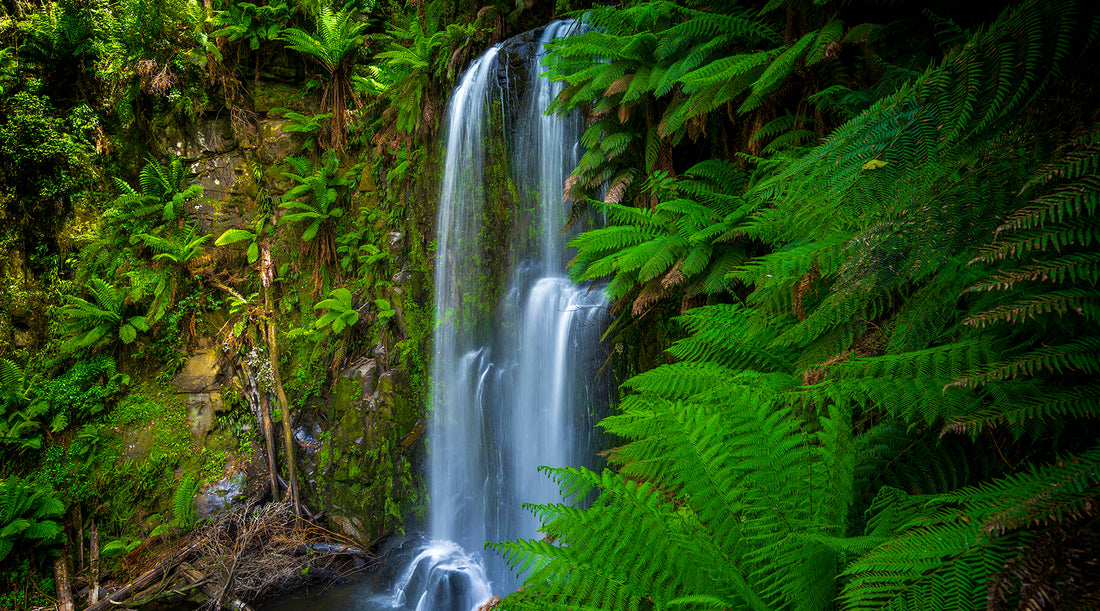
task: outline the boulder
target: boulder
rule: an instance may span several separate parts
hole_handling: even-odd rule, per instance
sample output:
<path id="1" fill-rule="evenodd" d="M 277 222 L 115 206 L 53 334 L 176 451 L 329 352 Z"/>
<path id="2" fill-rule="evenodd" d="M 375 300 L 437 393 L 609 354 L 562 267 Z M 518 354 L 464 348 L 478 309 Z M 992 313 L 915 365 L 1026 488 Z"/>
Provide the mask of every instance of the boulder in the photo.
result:
<path id="1" fill-rule="evenodd" d="M 246 474 L 240 470 L 228 474 L 224 477 L 206 486 L 199 495 L 196 502 L 196 518 L 201 519 L 212 517 L 245 498 L 246 480 Z"/>
<path id="2" fill-rule="evenodd" d="M 337 514 L 333 514 L 330 518 L 331 522 L 336 526 L 339 532 L 359 542 L 365 542 L 365 538 L 363 534 L 363 523 L 359 518 L 346 516 Z"/>
<path id="3" fill-rule="evenodd" d="M 173 386 L 183 392 L 190 393 L 205 393 L 219 390 L 222 376 L 222 368 L 219 357 L 213 348 L 202 348 L 193 352 L 184 365 L 181 371 L 172 382 Z"/>
<path id="4" fill-rule="evenodd" d="M 366 164 L 362 171 L 358 185 L 358 191 L 363 192 L 373 192 L 377 191 L 377 186 L 374 179 L 371 164 Z"/>
<path id="5" fill-rule="evenodd" d="M 186 399 L 186 406 L 189 430 L 197 442 L 202 443 L 211 430 L 215 427 L 216 410 L 221 404 L 220 393 L 188 393 Z M 217 396 L 216 401 L 211 398 L 215 395 Z"/>
<path id="6" fill-rule="evenodd" d="M 165 134 L 167 141 L 168 152 L 187 159 L 195 159 L 206 156 L 222 154 L 237 148 L 237 143 L 234 137 L 229 119 L 225 117 L 198 121 L 181 130 L 172 125 L 167 128 Z"/>
<path id="7" fill-rule="evenodd" d="M 405 234 L 400 231 L 393 231 L 387 234 L 386 241 L 388 251 L 393 265 L 399 267 L 404 266 L 407 256 Z"/>

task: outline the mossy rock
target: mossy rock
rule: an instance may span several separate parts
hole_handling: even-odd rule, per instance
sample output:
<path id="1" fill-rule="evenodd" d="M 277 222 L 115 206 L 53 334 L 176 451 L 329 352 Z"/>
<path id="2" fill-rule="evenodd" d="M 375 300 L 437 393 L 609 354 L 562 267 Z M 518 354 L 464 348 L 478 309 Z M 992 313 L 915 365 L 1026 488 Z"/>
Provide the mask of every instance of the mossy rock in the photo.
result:
<path id="1" fill-rule="evenodd" d="M 260 80 L 252 90 L 253 109 L 259 113 L 265 113 L 278 108 L 285 108 L 303 114 L 312 112 L 302 93 L 302 88 L 291 84 Z"/>

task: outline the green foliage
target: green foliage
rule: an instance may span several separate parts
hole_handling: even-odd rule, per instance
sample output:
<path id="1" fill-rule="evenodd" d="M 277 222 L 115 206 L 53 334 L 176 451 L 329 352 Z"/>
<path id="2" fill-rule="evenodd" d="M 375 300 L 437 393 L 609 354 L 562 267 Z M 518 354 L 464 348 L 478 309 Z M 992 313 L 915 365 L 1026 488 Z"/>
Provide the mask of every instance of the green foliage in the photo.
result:
<path id="1" fill-rule="evenodd" d="M 186 231 L 164 238 L 150 234 L 138 234 L 131 240 L 141 242 L 157 253 L 152 258 L 154 262 L 161 262 L 161 266 L 136 270 L 129 274 L 132 284 L 131 298 L 137 301 L 142 300 L 146 294 L 151 293 L 153 300 L 149 307 L 147 318 L 147 324 L 154 324 L 161 320 L 178 301 L 178 292 L 182 281 L 189 281 L 195 274 L 194 264 L 203 254 L 203 244 L 212 236 L 208 235 L 196 236 L 194 227 L 188 227 Z"/>
<path id="2" fill-rule="evenodd" d="M 74 193 L 87 184 L 89 176 L 81 172 L 81 166 L 90 162 L 89 148 L 83 140 L 81 131 L 74 129 L 65 119 L 65 114 L 55 109 L 48 98 L 39 92 L 40 81 L 23 76 L 21 86 L 26 89 L 0 99 L 0 167 L 3 177 L 0 181 L 0 219 L 4 228 L 0 236 L 8 236 L 28 260 L 29 266 L 39 274 L 49 267 L 45 259 L 30 255 L 43 252 L 58 253 L 57 234 L 71 212 Z"/>
<path id="3" fill-rule="evenodd" d="M 136 218 L 145 218 L 160 212 L 159 221 L 168 223 L 182 219 L 185 215 L 186 205 L 189 200 L 202 196 L 203 190 L 199 184 L 186 185 L 187 177 L 181 158 L 172 157 L 166 166 L 150 158 L 141 170 L 139 183 L 141 191 L 137 191 L 124 181 L 116 178 L 115 182 L 121 194 L 116 200 L 116 205 L 123 213 Z"/>
<path id="4" fill-rule="evenodd" d="M 225 10 L 219 12 L 215 17 L 215 23 L 222 27 L 211 34 L 215 37 L 226 36 L 230 42 L 245 42 L 250 50 L 257 51 L 262 42 L 271 42 L 278 39 L 289 18 L 294 13 L 294 7 L 284 2 L 258 5 L 250 2 L 228 2 Z"/>
<path id="5" fill-rule="evenodd" d="M 495 545 L 526 578 L 525 587 L 501 601 L 502 608 L 797 608 L 808 609 L 1039 608 L 1055 600 L 1066 608 L 1096 605 L 1090 553 L 1096 534 L 1096 371 L 1100 369 L 1096 331 L 1098 118 L 1090 109 L 1100 92 L 1070 85 L 1096 61 L 1100 17 L 1091 3 L 1029 1 L 1007 10 L 910 82 L 894 84 L 812 150 L 791 148 L 768 159 L 740 154 L 750 177 L 723 184 L 712 160 L 675 179 L 650 156 L 610 140 L 611 131 L 586 133 L 588 150 L 619 160 L 610 175 L 598 163 L 578 168 L 608 186 L 608 227 L 578 235 L 577 278 L 610 277 L 609 290 L 637 317 L 645 283 L 689 266 L 694 248 L 743 252 L 709 299 L 740 302 L 688 310 L 678 321 L 689 335 L 668 350 L 677 361 L 631 377 L 623 385 L 619 413 L 601 424 L 625 444 L 609 452 L 614 468 L 598 474 L 576 469 L 551 470 L 569 503 L 533 507 L 548 538 Z M 559 42 L 558 76 L 571 77 L 599 114 L 621 108 L 632 84 L 620 79 L 660 54 L 679 52 L 672 39 L 646 35 L 676 22 L 681 9 L 670 3 L 638 3 L 611 15 L 580 43 Z M 796 66 L 824 66 L 834 42 L 867 33 L 823 20 L 814 33 L 787 34 L 787 44 L 755 58 L 747 80 L 725 72 L 747 56 L 684 71 L 667 90 L 679 94 L 663 117 L 663 129 L 675 128 L 681 101 L 710 86 L 739 87 L 736 111 L 751 113 L 781 101 L 782 80 L 798 78 Z M 761 140 L 801 130 L 800 119 L 787 118 L 759 131 Z M 644 8 L 646 31 L 612 30 Z M 1071 90 L 1081 106 L 1061 107 Z M 700 49 L 706 42 L 684 47 L 684 58 Z"/>
<path id="6" fill-rule="evenodd" d="M 591 124 L 585 136 L 587 151 L 567 184 L 567 193 L 577 204 L 610 181 L 609 201 L 624 202 L 636 196 L 640 177 L 673 170 L 672 149 L 688 139 L 694 142 L 714 130 L 723 139 L 744 144 L 753 154 L 766 150 L 771 153 L 814 141 L 819 134 L 825 109 L 818 103 L 820 119 L 809 119 L 801 114 L 777 116 L 775 108 L 797 90 L 806 98 L 840 84 L 849 73 L 846 48 L 867 46 L 869 38 L 845 36 L 845 22 L 817 6 L 792 7 L 799 19 L 788 23 L 730 2 L 679 3 L 662 0 L 631 2 L 621 6 L 598 6 L 582 14 L 589 31 L 556 41 L 546 60 L 549 77 L 567 85 L 551 106 L 551 112 L 588 107 Z M 751 128 L 738 132 L 725 122 L 742 120 Z M 869 25 L 862 24 L 847 28 L 850 34 Z M 779 132 L 783 123 L 796 129 Z M 846 113 L 851 110 L 838 104 L 836 110 Z"/>
<path id="7" fill-rule="evenodd" d="M 389 23 L 385 35 L 381 37 L 387 47 L 375 57 L 382 61 L 373 75 L 383 122 L 374 141 L 379 143 L 388 141 L 393 135 L 407 139 L 422 138 L 434 134 L 442 117 L 440 97 L 454 80 L 470 50 L 484 36 L 476 24 L 444 23 L 442 12 L 445 3 L 430 3 L 423 14 L 410 12 L 400 15 Z"/>
<path id="8" fill-rule="evenodd" d="M 305 134 L 306 139 L 302 147 L 308 151 L 316 151 L 317 138 L 324 130 L 326 120 L 331 120 L 332 113 L 326 113 L 308 116 L 285 109 L 274 109 L 269 112 L 278 112 L 291 121 L 282 127 L 283 132 Z"/>
<path id="9" fill-rule="evenodd" d="M 0 441 L 7 447 L 14 447 L 17 451 L 36 450 L 40 448 L 43 440 L 41 418 L 46 415 L 46 404 L 34 400 L 37 389 L 37 380 L 33 378 L 19 365 L 7 359 L 0 359 Z"/>
<path id="10" fill-rule="evenodd" d="M 290 211 L 282 216 L 282 220 L 292 223 L 302 223 L 307 224 L 300 237 L 310 244 L 303 249 L 313 261 L 315 291 L 320 287 L 322 270 L 336 262 L 337 256 L 335 241 L 336 224 L 344 217 L 348 187 L 353 185 L 354 168 L 341 175 L 339 168 L 339 160 L 334 154 L 326 154 L 317 166 L 302 157 L 290 157 L 287 161 L 296 172 L 283 174 L 298 183 L 284 194 L 281 207 Z"/>
<path id="11" fill-rule="evenodd" d="M 44 415 L 52 433 L 57 433 L 71 426 L 91 421 L 97 416 L 109 410 L 122 392 L 129 385 L 130 379 L 127 374 L 119 373 L 114 359 L 103 354 L 78 360 L 64 373 L 37 386 L 32 408 Z"/>
<path id="12" fill-rule="evenodd" d="M 251 231 L 239 229 L 229 229 L 216 239 L 215 246 L 222 246 L 247 241 L 246 256 L 249 264 L 253 264 L 258 260 L 259 254 L 259 247 L 258 240 L 269 232 L 270 226 L 268 217 L 262 215 L 254 223 Z"/>
<path id="13" fill-rule="evenodd" d="M 65 505 L 54 494 L 52 490 L 40 487 L 16 477 L 10 477 L 0 481 L 0 561 L 4 560 L 16 547 L 46 548 L 60 543 L 63 538 L 62 526 L 55 520 L 65 513 Z"/>
<path id="14" fill-rule="evenodd" d="M 304 221 L 308 224 L 302 235 L 303 240 L 310 241 L 322 233 L 322 239 L 333 240 L 332 234 L 333 224 L 344 215 L 344 209 L 340 204 L 341 188 L 347 187 L 352 182 L 346 174 L 342 176 L 338 173 L 339 161 L 335 156 L 330 155 L 325 157 L 321 165 L 316 168 L 307 160 L 297 157 L 287 159 L 297 173 L 284 173 L 285 176 L 299 183 L 284 195 L 281 207 L 293 211 L 283 216 L 283 220 L 295 223 Z"/>
<path id="15" fill-rule="evenodd" d="M 25 558 L 17 563 L 13 562 L 9 563 L 10 570 L 0 573 L 0 578 L 8 585 L 0 595 L 0 606 L 14 609 L 33 608 L 41 606 L 48 606 L 53 600 L 51 595 L 55 590 L 54 581 L 51 570 L 38 570 L 35 563 L 29 558 Z"/>
<path id="16" fill-rule="evenodd" d="M 375 299 L 374 304 L 378 311 L 377 316 L 380 321 L 385 321 L 391 318 L 396 314 L 396 310 L 391 306 L 390 302 L 384 299 Z"/>
<path id="17" fill-rule="evenodd" d="M 347 327 L 353 326 L 359 319 L 359 313 L 353 305 L 353 295 L 347 288 L 337 288 L 330 292 L 329 298 L 321 301 L 314 305 L 314 309 L 325 309 L 324 314 L 313 323 L 314 330 L 330 331 L 336 334 L 341 332 Z"/>
<path id="18" fill-rule="evenodd" d="M 346 8 L 335 12 L 326 4 L 322 4 L 314 14 L 315 33 L 310 33 L 297 28 L 287 28 L 280 35 L 290 49 L 303 53 L 321 65 L 329 76 L 322 98 L 321 106 L 331 113 L 329 134 L 324 144 L 327 149 L 342 150 L 346 147 L 347 108 L 348 100 L 357 98 L 351 85 L 352 67 L 355 55 L 365 38 L 366 23 L 359 21 L 358 15 L 354 10 Z"/>
<path id="19" fill-rule="evenodd" d="M 847 609 L 918 608 L 986 609 L 990 572 L 1028 554 L 1027 543 L 1035 536 L 1024 527 L 1066 521 L 1089 512 L 1088 505 L 1095 501 L 1094 493 L 1100 481 L 1100 449 L 1094 448 L 1075 456 L 1072 461 L 1034 467 L 1020 474 L 999 478 L 984 485 L 917 499 L 906 499 L 904 492 L 884 487 L 872 508 L 881 515 L 888 507 L 907 506 L 909 516 L 878 520 L 870 525 L 868 536 L 890 539 L 859 558 L 846 569 L 845 576 L 850 577 L 840 596 Z M 1085 577 L 1081 582 L 1065 586 L 1059 595 L 1065 603 L 1082 596 L 1082 607 L 1096 601 L 1095 578 Z"/>
<path id="20" fill-rule="evenodd" d="M 685 300 L 697 295 L 720 294 L 732 288 L 727 275 L 748 258 L 744 246 L 733 239 L 752 208 L 741 198 L 732 194 L 741 190 L 745 178 L 729 164 L 711 159 L 694 166 L 681 179 L 661 181 L 656 193 L 658 203 L 653 209 L 639 209 L 612 202 L 619 196 L 622 182 L 614 183 L 605 198 L 609 203 L 595 203 L 607 212 L 608 221 L 605 227 L 580 234 L 569 243 L 579 249 L 570 266 L 574 280 L 612 278 L 605 291 L 620 304 L 631 304 L 632 315 L 639 316 L 654 303 L 675 295 Z"/>
<path id="21" fill-rule="evenodd" d="M 181 479 L 173 496 L 172 509 L 173 507 L 174 520 L 183 530 L 188 531 L 193 530 L 195 523 L 195 498 L 201 485 L 201 481 L 193 475 L 189 475 Z"/>
<path id="22" fill-rule="evenodd" d="M 358 269 L 365 270 L 385 259 L 387 255 L 372 243 L 361 244 L 364 235 L 368 232 L 366 227 L 359 224 L 357 228 L 336 238 L 337 250 L 340 267 L 347 272 Z"/>
<path id="23" fill-rule="evenodd" d="M 127 287 L 117 287 L 100 278 L 92 278 L 89 289 L 91 300 L 69 295 L 67 304 L 59 310 L 58 331 L 67 338 L 61 346 L 62 352 L 73 352 L 107 346 L 113 346 L 120 341 L 124 344 L 130 344 L 136 339 L 139 331 L 148 331 L 149 327 L 144 316 L 130 316 L 127 301 L 130 291 Z"/>
<path id="24" fill-rule="evenodd" d="M 30 401 L 31 392 L 35 381 L 17 364 L 7 359 L 0 359 L 0 406 L 6 410 L 10 408 L 18 408 L 26 406 Z"/>

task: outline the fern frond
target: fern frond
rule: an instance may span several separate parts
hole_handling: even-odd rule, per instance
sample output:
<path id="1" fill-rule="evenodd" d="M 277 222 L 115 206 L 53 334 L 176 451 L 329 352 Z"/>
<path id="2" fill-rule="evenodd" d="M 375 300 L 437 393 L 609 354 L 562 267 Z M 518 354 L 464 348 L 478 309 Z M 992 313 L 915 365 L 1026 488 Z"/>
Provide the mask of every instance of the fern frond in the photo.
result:
<path id="1" fill-rule="evenodd" d="M 951 420 L 945 428 L 953 432 L 975 434 L 986 429 L 1006 425 L 1018 436 L 1028 432 L 1025 426 L 1039 420 L 1100 418 L 1100 388 L 1095 385 L 1078 385 L 1068 388 L 1052 388 L 1042 385 L 1037 392 L 1024 392 L 1017 383 L 1016 388 L 1002 390 L 996 394 L 1003 397 L 978 410 Z"/>
<path id="2" fill-rule="evenodd" d="M 1071 288 L 1034 295 L 1027 295 L 1010 304 L 1001 305 L 989 310 L 972 314 L 961 322 L 967 325 L 981 328 L 998 323 L 1017 323 L 1048 314 L 1064 315 L 1071 312 L 1081 315 L 1086 321 L 1095 322 L 1100 318 L 1100 291 L 1083 288 Z"/>
<path id="3" fill-rule="evenodd" d="M 1100 483 L 1100 448 L 1093 448 L 1068 460 L 997 479 L 987 484 L 953 493 L 925 498 L 925 516 L 910 520 L 902 529 L 900 535 L 852 563 L 844 574 L 850 577 L 840 596 L 848 609 L 871 609 L 910 601 L 964 608 L 984 607 L 987 576 L 1001 568 L 1028 535 L 1015 530 L 1068 518 L 1081 511 Z"/>
<path id="4" fill-rule="evenodd" d="M 1094 375 L 1100 372 L 1100 338 L 1085 336 L 1072 341 L 1052 346 L 1047 346 L 1031 350 L 1006 362 L 999 362 L 972 374 L 961 377 L 951 384 L 973 388 L 993 382 L 1007 380 L 1019 377 L 1037 375 L 1044 372 L 1058 374 L 1076 372 L 1087 375 Z"/>
<path id="5" fill-rule="evenodd" d="M 739 105 L 738 112 L 743 114 L 754 110 L 762 105 L 770 95 L 776 91 L 782 83 L 788 79 L 794 70 L 797 62 L 803 59 L 819 33 L 815 31 L 806 34 L 799 40 L 782 52 L 753 84 L 750 95 Z"/>
<path id="6" fill-rule="evenodd" d="M 678 341 L 668 352 L 680 360 L 699 363 L 710 361 L 732 369 L 748 368 L 766 372 L 788 372 L 792 369 L 791 352 L 769 348 L 770 341 L 778 334 L 777 330 L 766 327 L 758 328 L 750 312 L 738 305 L 716 305 L 693 309 L 677 319 L 690 335 Z"/>
<path id="7" fill-rule="evenodd" d="M 973 286 L 972 291 L 1008 290 L 1023 282 L 1048 282 L 1057 284 L 1077 282 L 1084 282 L 1094 285 L 1100 282 L 1100 252 L 1087 252 L 1083 253 L 1072 253 L 1018 268 L 993 273 L 984 281 Z"/>
<path id="8" fill-rule="evenodd" d="M 180 480 L 173 497 L 173 511 L 176 519 L 184 530 L 189 530 L 194 527 L 195 513 L 195 497 L 201 485 L 201 481 L 193 475 L 189 475 Z"/>

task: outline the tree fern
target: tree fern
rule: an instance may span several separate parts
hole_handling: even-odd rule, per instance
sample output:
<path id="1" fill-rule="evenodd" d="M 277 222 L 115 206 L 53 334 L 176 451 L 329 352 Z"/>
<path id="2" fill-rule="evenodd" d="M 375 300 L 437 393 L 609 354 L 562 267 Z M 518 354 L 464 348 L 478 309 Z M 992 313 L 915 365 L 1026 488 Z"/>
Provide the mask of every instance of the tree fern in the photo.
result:
<path id="1" fill-rule="evenodd" d="M 534 568 L 524 588 L 509 603 L 518 608 L 539 608 L 543 600 L 607 608 L 636 605 L 646 598 L 658 607 L 696 602 L 762 610 L 810 598 L 823 605 L 832 591 L 828 576 L 836 567 L 836 555 L 821 544 L 797 537 L 776 536 L 775 527 L 790 533 L 821 529 L 844 505 L 817 506 L 793 490 L 817 489 L 824 504 L 829 497 L 826 469 L 814 469 L 820 457 L 784 409 L 775 410 L 782 395 L 766 392 L 757 379 L 741 389 L 742 410 L 731 412 L 697 405 L 695 410 L 656 398 L 632 404 L 624 415 L 604 421 L 608 431 L 636 440 L 616 451 L 613 459 L 623 464 L 623 475 L 661 484 L 657 489 L 606 470 L 602 476 L 575 470 L 560 471 L 570 488 L 578 487 L 568 479 L 581 476 L 600 489 L 600 496 L 589 509 L 561 506 L 534 507 L 554 542 L 524 542 L 497 545 L 517 568 Z M 763 570 L 778 563 L 787 570 Z"/>
<path id="2" fill-rule="evenodd" d="M 625 302 L 625 297 L 632 296 L 635 310 L 677 294 L 720 293 L 728 288 L 725 273 L 744 258 L 743 248 L 725 245 L 729 235 L 746 216 L 744 202 L 730 193 L 736 191 L 741 179 L 733 166 L 708 161 L 692 168 L 679 180 L 666 181 L 658 190 L 658 202 L 652 210 L 637 209 L 617 204 L 602 204 L 609 213 L 609 222 L 605 227 L 580 234 L 569 243 L 579 249 L 570 270 L 574 278 L 581 280 L 614 276 L 607 293 Z M 722 269 L 717 279 L 711 281 L 714 269 Z"/>
<path id="3" fill-rule="evenodd" d="M 37 547 L 59 544 L 63 536 L 62 527 L 56 520 L 64 514 L 65 508 L 64 504 L 54 496 L 52 490 L 38 487 L 17 477 L 10 477 L 5 480 L 0 480 L 0 561 L 8 556 L 17 545 Z"/>
<path id="4" fill-rule="evenodd" d="M 355 100 L 356 96 L 351 84 L 351 65 L 356 52 L 366 36 L 363 32 L 367 25 L 358 20 L 358 14 L 353 9 L 345 8 L 335 12 L 327 5 L 320 5 L 314 16 L 314 33 L 296 28 L 287 28 L 280 33 L 280 38 L 288 43 L 288 48 L 304 54 L 318 63 L 329 75 L 320 104 L 331 113 L 329 134 L 325 144 L 330 148 L 342 151 L 346 144 L 347 105 L 349 100 Z"/>
<path id="5" fill-rule="evenodd" d="M 634 129 L 640 141 L 614 159 L 607 230 L 576 237 L 575 276 L 609 277 L 621 316 L 636 319 L 674 288 L 702 292 L 707 271 L 698 261 L 741 253 L 709 299 L 726 302 L 684 312 L 678 322 L 687 335 L 667 352 L 677 361 L 636 375 L 623 384 L 619 412 L 602 424 L 624 444 L 608 453 L 615 471 L 558 474 L 564 490 L 596 495 L 595 503 L 537 507 L 549 540 L 498 545 L 516 566 L 530 570 L 524 589 L 501 603 L 521 607 L 686 606 L 740 608 L 828 608 L 835 603 L 846 608 L 974 608 L 1028 601 L 1028 579 L 1056 590 L 1027 557 L 1054 558 L 1053 536 L 1068 532 L 1077 548 L 1095 539 L 1096 449 L 1086 450 L 1095 434 L 1097 345 L 1095 329 L 1095 140 L 1074 135 L 1095 130 L 1090 88 L 1078 113 L 1056 110 L 1097 55 L 1095 6 L 1070 2 L 1026 2 L 1005 12 L 916 78 L 900 84 L 810 149 L 793 149 L 772 158 L 733 153 L 753 168 L 719 187 L 713 163 L 681 176 L 666 162 L 676 138 L 721 124 L 713 102 L 721 87 L 741 88 L 723 101 L 731 118 L 740 104 L 755 113 L 783 102 L 784 72 L 836 68 L 829 45 L 865 44 L 883 33 L 870 24 L 844 29 L 833 14 L 815 21 L 814 29 L 785 33 L 790 44 L 702 49 L 663 36 L 686 16 L 670 3 L 645 3 L 659 15 L 656 65 L 602 91 L 605 100 L 653 82 L 647 101 L 660 109 L 664 130 Z M 760 113 L 743 132 L 758 145 L 798 121 Z M 608 36 L 637 32 L 629 17 L 596 12 Z M 735 82 L 715 76 L 759 52 L 747 79 Z M 655 89 L 681 59 L 689 67 L 662 100 Z M 621 569 L 639 565 L 643 549 L 668 573 L 646 567 L 639 582 Z M 550 67 L 555 78 L 580 67 L 580 53 Z M 1071 555 L 1073 576 L 1088 574 L 1083 555 Z M 597 158 L 584 171 L 593 178 L 601 166 Z M 1067 600 L 1090 600 L 1080 587 Z M 618 97 L 598 108 L 612 111 Z"/>

